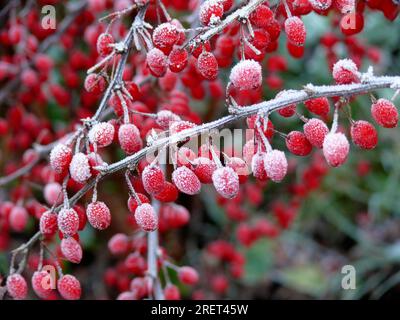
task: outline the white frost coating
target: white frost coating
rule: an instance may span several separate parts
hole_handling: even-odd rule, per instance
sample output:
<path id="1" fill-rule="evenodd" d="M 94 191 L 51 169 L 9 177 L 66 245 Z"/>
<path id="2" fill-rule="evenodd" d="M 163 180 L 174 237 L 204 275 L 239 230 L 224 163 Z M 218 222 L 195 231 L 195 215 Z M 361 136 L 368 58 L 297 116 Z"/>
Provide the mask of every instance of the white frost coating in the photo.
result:
<path id="1" fill-rule="evenodd" d="M 82 249 L 78 241 L 76 241 L 73 237 L 69 237 L 67 238 L 63 238 L 61 242 L 60 248 L 63 255 L 67 260 L 73 263 L 78 263 L 81 261 L 82 257 Z"/>
<path id="2" fill-rule="evenodd" d="M 272 150 L 266 154 L 264 162 L 265 164 L 265 169 L 269 178 L 273 181 L 275 182 L 279 182 L 286 176 L 288 164 L 286 158 L 285 153 L 279 150 Z"/>
<path id="3" fill-rule="evenodd" d="M 184 166 L 181 166 L 174 170 L 172 174 L 172 180 L 175 185 L 181 192 L 186 194 L 193 195 L 199 193 L 201 188 L 201 184 L 199 180 L 195 174 L 188 168 Z"/>
<path id="4" fill-rule="evenodd" d="M 71 176 L 73 180 L 79 183 L 83 183 L 84 182 L 91 177 L 91 172 L 89 163 L 88 159 L 86 155 L 80 152 L 74 155 L 70 164 L 69 168 Z"/>
<path id="5" fill-rule="evenodd" d="M 236 197 L 239 191 L 239 178 L 237 173 L 230 167 L 221 167 L 214 171 L 212 178 L 213 183 L 216 190 L 222 197 L 229 199 Z"/>
<path id="6" fill-rule="evenodd" d="M 51 182 L 53 183 L 48 183 L 44 188 L 44 192 L 43 192 L 46 202 L 50 205 L 59 204 L 61 203 L 63 199 L 62 188 L 60 184 L 56 182 Z"/>
<path id="7" fill-rule="evenodd" d="M 160 24 L 155 30 L 154 30 L 152 38 L 153 38 L 153 42 L 157 48 L 165 48 L 172 47 L 178 39 L 178 35 L 179 31 L 177 27 L 174 25 L 168 22 Z"/>
<path id="8" fill-rule="evenodd" d="M 321 120 L 316 118 L 312 118 L 307 121 L 308 122 L 304 124 L 303 129 L 304 133 L 306 137 L 313 146 L 320 148 L 322 148 L 325 137 L 328 134 L 329 130 L 326 124 Z"/>
<path id="9" fill-rule="evenodd" d="M 356 65 L 351 59 L 344 59 L 337 61 L 334 65 L 332 71 L 333 78 L 337 81 L 337 80 L 342 78 L 343 77 L 342 73 L 348 71 L 346 72 L 350 73 L 359 78 L 360 74 Z"/>
<path id="10" fill-rule="evenodd" d="M 171 124 L 176 121 L 180 121 L 181 119 L 179 116 L 172 112 L 168 110 L 162 110 L 157 113 L 157 115 L 156 120 L 157 124 L 165 130 L 168 129 Z"/>
<path id="11" fill-rule="evenodd" d="M 327 134 L 324 140 L 323 145 L 323 154 L 329 165 L 336 167 L 342 165 L 346 161 L 349 151 L 349 143 L 346 137 L 343 133 L 337 132 L 339 133 L 331 133 Z"/>
<path id="12" fill-rule="evenodd" d="M 114 126 L 111 124 L 107 122 L 102 122 L 94 125 L 88 134 L 89 141 L 93 144 L 96 143 L 98 147 L 105 147 L 111 144 L 113 140 L 114 134 Z"/>
<path id="13" fill-rule="evenodd" d="M 247 59 L 241 61 L 232 68 L 230 75 L 230 80 L 235 87 L 240 90 L 245 90 L 254 89 L 260 87 L 262 82 L 262 72 L 261 67 L 259 63 L 251 59 Z"/>
<path id="14" fill-rule="evenodd" d="M 331 7 L 332 3 L 332 0 L 309 0 L 309 1 L 311 5 L 314 9 L 323 10 L 325 10 Z"/>
<path id="15" fill-rule="evenodd" d="M 75 210 L 71 208 L 69 209 L 63 209 L 58 213 L 57 218 L 57 222 L 59 230 L 65 235 L 71 236 L 75 234 L 78 230 L 79 226 L 79 217 Z"/>
<path id="16" fill-rule="evenodd" d="M 53 169 L 54 170 L 58 173 L 61 173 L 65 165 L 67 165 L 70 158 L 72 154 L 72 150 L 68 147 L 62 143 L 58 144 L 51 150 L 50 155 L 50 164 Z"/>
<path id="17" fill-rule="evenodd" d="M 89 222 L 92 226 L 93 227 L 99 230 L 102 230 L 107 229 L 111 222 L 111 214 L 109 209 L 105 203 L 100 201 L 96 201 L 88 205 L 86 212 L 87 217 Z"/>
<path id="18" fill-rule="evenodd" d="M 215 13 L 219 13 L 223 14 L 223 6 L 221 0 L 206 0 L 200 7 L 199 14 L 200 20 L 203 25 L 211 25 L 218 24 L 220 21 L 220 17 L 216 16 Z"/>
<path id="19" fill-rule="evenodd" d="M 158 218 L 155 212 L 153 207 L 149 204 L 147 203 L 143 203 L 143 204 L 137 207 L 135 211 L 135 218 L 136 222 L 143 230 L 148 232 L 156 230 L 158 227 Z"/>

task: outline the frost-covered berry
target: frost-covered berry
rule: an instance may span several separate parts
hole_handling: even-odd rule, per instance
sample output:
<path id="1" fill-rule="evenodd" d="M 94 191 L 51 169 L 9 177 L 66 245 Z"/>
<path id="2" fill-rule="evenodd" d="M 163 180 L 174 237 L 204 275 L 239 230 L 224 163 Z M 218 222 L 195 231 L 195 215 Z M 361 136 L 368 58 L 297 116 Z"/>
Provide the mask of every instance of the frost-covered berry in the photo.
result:
<path id="1" fill-rule="evenodd" d="M 165 183 L 165 178 L 164 174 L 162 170 L 159 166 L 150 164 L 150 165 L 146 166 L 143 171 L 142 174 L 142 182 L 145 189 L 149 194 L 156 194 L 162 191 L 164 187 Z"/>
<path id="2" fill-rule="evenodd" d="M 118 133 L 118 137 L 119 143 L 122 149 L 128 154 L 132 154 L 138 151 L 142 148 L 143 144 L 138 128 L 133 124 L 124 124 L 120 126 Z"/>
<path id="3" fill-rule="evenodd" d="M 201 183 L 209 184 L 212 183 L 212 176 L 213 172 L 217 169 L 215 162 L 208 158 L 204 157 L 200 157 L 195 159 L 194 159 L 192 164 L 193 170 L 196 175 L 199 179 Z"/>
<path id="4" fill-rule="evenodd" d="M 180 300 L 180 294 L 179 290 L 175 285 L 171 284 L 167 284 L 165 288 L 164 289 L 164 295 L 166 300 Z"/>
<path id="5" fill-rule="evenodd" d="M 83 183 L 91 177 L 91 169 L 89 163 L 88 157 L 84 154 L 80 152 L 74 155 L 71 161 L 69 168 L 70 173 L 73 180 L 79 183 Z"/>
<path id="6" fill-rule="evenodd" d="M 89 132 L 88 136 L 89 140 L 92 144 L 96 144 L 99 147 L 105 147 L 111 144 L 114 138 L 114 134 L 115 130 L 113 125 L 111 123 L 107 122 L 102 122 L 94 125 Z"/>
<path id="7" fill-rule="evenodd" d="M 265 169 L 269 178 L 273 181 L 275 182 L 279 182 L 286 176 L 288 164 L 287 161 L 285 154 L 282 151 L 278 150 L 273 150 L 269 152 L 267 152 L 267 153 L 264 160 L 265 165 Z"/>
<path id="8" fill-rule="evenodd" d="M 66 237 L 68 238 L 63 238 L 60 245 L 61 251 L 64 257 L 69 261 L 73 263 L 80 263 L 80 262 L 82 258 L 82 250 L 81 246 L 78 241 L 73 238 L 74 237 Z"/>
<path id="9" fill-rule="evenodd" d="M 55 146 L 52 150 L 50 154 L 50 164 L 53 170 L 58 173 L 60 174 L 66 171 L 72 159 L 72 149 L 65 145 L 60 143 Z"/>
<path id="10" fill-rule="evenodd" d="M 79 228 L 79 217 L 77 213 L 74 209 L 70 208 L 69 209 L 65 208 L 58 213 L 57 220 L 59 230 L 65 235 L 70 236 L 72 236 L 76 234 Z"/>
<path id="11" fill-rule="evenodd" d="M 135 212 L 135 218 L 136 222 L 139 226 L 141 228 L 145 231 L 150 232 L 156 230 L 158 227 L 158 218 L 156 213 L 151 205 L 147 203 L 144 203 L 137 207 L 137 208 Z"/>
<path id="12" fill-rule="evenodd" d="M 64 299 L 69 300 L 77 300 L 80 298 L 81 294 L 81 287 L 80 283 L 74 276 L 70 275 L 64 275 L 58 280 L 57 284 L 57 288 L 60 294 Z"/>
<path id="13" fill-rule="evenodd" d="M 155 47 L 161 50 L 165 53 L 169 52 L 172 49 L 173 45 L 177 43 L 180 37 L 180 33 L 177 27 L 171 23 L 167 22 L 163 23 L 156 27 L 154 31 L 152 36 Z"/>
<path id="14" fill-rule="evenodd" d="M 6 283 L 7 292 L 13 299 L 18 300 L 22 300 L 26 298 L 28 291 L 28 289 L 26 281 L 23 276 L 17 273 L 15 273 L 9 276 L 8 277 Z"/>
<path id="15" fill-rule="evenodd" d="M 178 189 L 180 191 L 183 193 L 187 194 L 192 195 L 196 194 L 200 192 L 201 184 L 198 178 L 195 174 L 195 173 L 185 166 L 181 166 L 174 170 L 172 174 L 172 180 L 175 185 Z"/>
<path id="16" fill-rule="evenodd" d="M 376 130 L 374 126 L 368 122 L 363 120 L 360 120 L 353 123 L 351 127 L 351 137 L 354 143 L 358 146 L 363 149 L 368 149 L 366 150 L 373 149 L 377 145 L 378 139 L 378 135 Z"/>
<path id="17" fill-rule="evenodd" d="M 390 101 L 386 99 L 381 98 L 371 105 L 371 113 L 374 120 L 381 126 L 387 128 L 393 128 L 397 126 L 399 116 L 398 111 L 395 105 Z"/>
<path id="18" fill-rule="evenodd" d="M 128 249 L 129 247 L 129 239 L 126 234 L 121 233 L 117 233 L 109 240 L 108 244 L 108 248 L 110 252 L 114 255 L 124 254 Z"/>
<path id="19" fill-rule="evenodd" d="M 109 209 L 105 203 L 100 201 L 90 203 L 87 207 L 86 214 L 89 222 L 95 229 L 102 230 L 108 228 L 111 222 L 111 214 Z"/>
<path id="20" fill-rule="evenodd" d="M 171 124 L 177 121 L 180 121 L 181 119 L 179 116 L 172 112 L 168 110 L 162 110 L 157 113 L 156 121 L 159 126 L 163 129 L 165 130 L 169 128 Z"/>
<path id="21" fill-rule="evenodd" d="M 358 69 L 355 63 L 350 59 L 343 59 L 336 62 L 333 67 L 332 74 L 334 79 L 337 84 L 343 84 L 358 83 L 359 81 L 359 74 Z"/>
<path id="22" fill-rule="evenodd" d="M 306 38 L 306 30 L 304 24 L 300 18 L 296 16 L 292 16 L 285 20 L 284 29 L 285 27 L 285 32 L 289 41 L 293 44 L 297 46 L 301 46 L 304 45 Z"/>
<path id="23" fill-rule="evenodd" d="M 251 23 L 255 26 L 259 28 L 266 28 L 271 21 L 273 19 L 274 15 L 273 11 L 266 5 L 262 4 L 263 5 L 260 5 L 251 13 L 249 18 Z"/>
<path id="24" fill-rule="evenodd" d="M 346 137 L 343 133 L 328 133 L 325 138 L 323 144 L 323 154 L 329 165 L 336 167 L 342 165 L 346 161 L 349 151 L 349 143 Z"/>
<path id="25" fill-rule="evenodd" d="M 295 155 L 301 156 L 305 156 L 309 154 L 312 150 L 312 146 L 303 133 L 299 131 L 292 131 L 287 135 L 286 140 L 286 145 L 289 151 Z"/>
<path id="26" fill-rule="evenodd" d="M 212 53 L 205 51 L 203 51 L 199 56 L 197 60 L 197 69 L 200 75 L 204 77 L 206 80 L 210 80 L 211 81 L 216 79 L 218 74 L 218 63 L 215 57 Z"/>
<path id="27" fill-rule="evenodd" d="M 40 224 L 39 222 L 40 231 L 43 235 L 47 236 L 51 236 L 55 234 L 56 233 L 58 228 L 57 223 L 57 215 L 48 211 L 44 213 L 43 213 L 41 217 L 40 218 Z"/>
<path id="28" fill-rule="evenodd" d="M 103 92 L 106 89 L 107 85 L 105 78 L 103 76 L 95 74 L 90 74 L 85 78 L 84 85 L 85 90 L 91 93 L 95 94 L 99 94 Z"/>
<path id="29" fill-rule="evenodd" d="M 168 62 L 167 57 L 160 49 L 156 48 L 153 48 L 147 53 L 146 57 L 146 61 L 149 68 L 152 74 L 156 77 L 160 77 L 164 76 L 167 70 L 168 66 Z"/>
<path id="30" fill-rule="evenodd" d="M 204 25 L 206 26 L 218 23 L 220 20 L 224 12 L 224 9 L 222 4 L 220 0 L 205 0 L 200 7 L 199 14 L 200 22 Z"/>
<path id="31" fill-rule="evenodd" d="M 186 50 L 184 49 L 178 48 L 174 48 L 170 53 L 168 57 L 168 61 L 169 69 L 173 72 L 177 73 L 183 70 L 187 66 L 188 60 L 188 54 Z"/>
<path id="32" fill-rule="evenodd" d="M 178 197 L 178 190 L 175 186 L 175 185 L 169 182 L 165 182 L 163 189 L 158 193 L 154 195 L 154 198 L 162 202 L 171 202 L 175 201 Z"/>
<path id="33" fill-rule="evenodd" d="M 134 213 L 139 204 L 135 197 L 134 196 L 130 196 L 128 200 L 128 208 L 131 213 Z M 145 195 L 141 193 L 136 193 L 141 203 L 150 203 L 150 202 L 149 198 Z"/>
<path id="34" fill-rule="evenodd" d="M 290 105 L 289 105 L 279 109 L 278 111 L 279 115 L 280 115 L 286 118 L 290 117 L 294 115 L 296 111 L 296 104 L 292 104 Z M 276 99 L 279 99 L 283 97 L 286 97 L 292 93 L 288 90 L 282 90 L 284 91 L 280 91 L 276 96 Z"/>
<path id="35" fill-rule="evenodd" d="M 47 203 L 51 206 L 55 204 L 59 204 L 62 202 L 63 198 L 62 191 L 62 187 L 59 183 L 55 182 L 52 182 L 45 185 L 43 194 L 45 199 Z"/>
<path id="36" fill-rule="evenodd" d="M 185 284 L 189 285 L 193 285 L 197 283 L 199 279 L 199 276 L 197 272 L 194 268 L 188 266 L 184 266 L 180 268 L 179 267 L 178 276 L 180 281 Z"/>
<path id="37" fill-rule="evenodd" d="M 29 217 L 27 210 L 23 207 L 19 206 L 16 206 L 12 208 L 12 209 L 9 216 L 9 223 L 11 227 L 14 231 L 21 232 L 24 230 L 27 224 Z"/>
<path id="38" fill-rule="evenodd" d="M 44 299 L 48 298 L 52 291 L 51 286 L 51 277 L 49 273 L 45 271 L 35 271 L 32 276 L 31 280 L 32 288 L 38 297 Z"/>
<path id="39" fill-rule="evenodd" d="M 230 167 L 221 167 L 214 171 L 212 176 L 213 184 L 217 192 L 223 197 L 229 199 L 236 197 L 239 191 L 239 178 L 237 173 Z"/>
<path id="40" fill-rule="evenodd" d="M 188 121 L 176 121 L 172 123 L 171 122 L 169 129 L 171 135 L 184 131 L 184 130 L 192 128 L 196 126 L 197 125 L 193 123 Z"/>
<path id="41" fill-rule="evenodd" d="M 239 183 L 242 184 L 246 182 L 249 174 L 250 174 L 249 169 L 245 161 L 245 160 L 242 159 L 238 157 L 230 157 L 225 163 L 227 167 L 231 167 L 238 175 L 239 179 Z"/>
<path id="42" fill-rule="evenodd" d="M 304 133 L 308 141 L 314 146 L 318 148 L 322 148 L 325 137 L 328 134 L 329 130 L 326 124 L 322 120 L 314 118 L 313 118 L 311 119 L 310 119 L 305 123 L 303 127 Z"/>
<path id="43" fill-rule="evenodd" d="M 264 181 L 268 179 L 267 172 L 266 174 L 265 167 L 265 159 L 266 153 L 264 152 L 258 152 L 253 156 L 251 164 L 252 170 L 254 176 L 257 180 Z"/>
<path id="44" fill-rule="evenodd" d="M 97 40 L 97 51 L 101 56 L 105 56 L 111 53 L 113 49 L 110 45 L 114 43 L 114 39 L 112 35 L 108 33 L 101 33 Z"/>
<path id="45" fill-rule="evenodd" d="M 230 80 L 234 87 L 240 90 L 246 90 L 255 89 L 261 86 L 262 80 L 262 74 L 261 67 L 259 63 L 253 60 L 247 59 L 249 60 L 242 60 L 232 68 L 230 75 Z"/>
<path id="46" fill-rule="evenodd" d="M 332 4 L 332 0 L 313 0 L 309 1 L 313 9 L 323 11 L 323 10 L 327 10 Z"/>
<path id="47" fill-rule="evenodd" d="M 308 100 L 304 103 L 307 109 L 311 112 L 315 114 L 323 117 L 327 115 L 328 114 L 330 110 L 330 106 L 329 101 L 326 97 L 318 97 L 320 98 L 316 98 Z"/>

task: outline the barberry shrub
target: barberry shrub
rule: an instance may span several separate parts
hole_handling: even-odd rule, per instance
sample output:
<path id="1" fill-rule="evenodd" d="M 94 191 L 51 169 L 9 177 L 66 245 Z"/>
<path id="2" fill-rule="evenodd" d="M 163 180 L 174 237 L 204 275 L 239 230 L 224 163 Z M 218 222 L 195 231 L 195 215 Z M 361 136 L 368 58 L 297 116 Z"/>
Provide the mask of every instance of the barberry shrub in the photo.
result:
<path id="1" fill-rule="evenodd" d="M 391 192 L 386 192 L 381 201 L 378 192 L 367 202 L 365 188 L 396 190 L 398 160 L 385 147 L 395 149 L 398 119 L 397 98 L 400 91 L 400 79 L 394 66 L 400 55 L 394 46 L 400 8 L 397 1 L 304 0 L 262 1 L 207 0 L 203 1 L 92 0 L 78 1 L 72 7 L 62 1 L 52 1 L 63 20 L 56 31 L 42 28 L 40 18 L 42 1 L 20 1 L 1 9 L 0 40 L 0 166 L 3 173 L 0 179 L 0 251 L 10 251 L 10 266 L 4 267 L 1 259 L 0 297 L 17 300 L 36 297 L 42 299 L 115 298 L 119 300 L 159 299 L 252 298 L 258 283 L 273 275 L 271 283 L 281 282 L 286 295 L 295 289 L 314 296 L 332 289 L 324 285 L 343 261 L 360 258 L 363 263 L 373 254 L 380 253 L 393 264 L 396 249 L 383 247 L 399 234 L 395 218 L 378 227 L 380 207 L 390 211 Z M 245 134 L 231 142 L 214 136 L 214 129 L 241 129 Z M 384 275 L 373 279 L 388 279 L 371 297 L 381 296 L 399 275 L 389 278 L 389 266 Z M 395 174 L 384 189 L 379 184 L 393 166 Z M 303 284 L 304 265 L 313 284 Z M 366 175 L 378 173 L 361 186 L 357 185 Z M 343 235 L 331 235 L 330 221 Z M 341 207 L 344 195 L 352 201 L 348 208 Z M 340 248 L 325 250 L 328 245 L 338 243 Z M 357 210 L 357 215 L 342 216 L 350 210 Z M 296 221 L 297 227 L 293 232 L 287 231 Z M 391 76 L 383 76 L 389 64 Z M 352 254 L 343 256 L 350 245 Z M 365 242 L 372 248 L 365 252 Z M 255 290 L 241 290 L 253 285 Z"/>

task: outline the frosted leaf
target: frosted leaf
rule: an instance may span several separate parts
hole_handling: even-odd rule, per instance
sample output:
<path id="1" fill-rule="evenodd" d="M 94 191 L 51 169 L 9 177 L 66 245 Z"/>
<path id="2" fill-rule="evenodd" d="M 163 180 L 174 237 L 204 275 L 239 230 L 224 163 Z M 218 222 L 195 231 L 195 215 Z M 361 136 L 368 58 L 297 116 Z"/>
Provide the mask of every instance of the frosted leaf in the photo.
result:
<path id="1" fill-rule="evenodd" d="M 214 186 L 217 192 L 223 197 L 229 199 L 236 197 L 239 191 L 239 179 L 238 175 L 232 168 L 228 167 L 221 167 L 214 171 L 212 178 Z"/>
<path id="2" fill-rule="evenodd" d="M 101 122 L 103 123 L 98 123 L 93 126 L 89 132 L 88 136 L 89 140 L 92 144 L 96 143 L 98 147 L 105 147 L 111 144 L 113 140 L 114 136 L 114 126 L 111 124 L 107 122 Z"/>
<path id="3" fill-rule="evenodd" d="M 80 152 L 81 153 L 76 153 L 73 157 L 69 168 L 71 176 L 71 178 L 75 181 L 79 183 L 83 183 L 88 179 L 91 177 L 91 172 L 88 157 L 84 154 Z"/>
<path id="4" fill-rule="evenodd" d="M 264 161 L 265 165 L 265 169 L 269 178 L 273 181 L 275 182 L 279 182 L 286 176 L 288 164 L 287 161 L 285 154 L 282 151 L 278 150 L 272 150 L 266 154 Z"/>
<path id="5" fill-rule="evenodd" d="M 349 143 L 345 135 L 339 132 L 340 133 L 331 133 L 327 134 L 324 140 L 323 145 L 323 154 L 329 165 L 336 167 L 342 165 L 346 161 L 349 151 Z"/>
<path id="6" fill-rule="evenodd" d="M 230 76 L 230 80 L 235 87 L 240 90 L 248 90 L 257 88 L 261 86 L 262 80 L 262 72 L 261 67 L 259 63 L 253 60 L 246 59 L 241 61 L 232 68 Z"/>

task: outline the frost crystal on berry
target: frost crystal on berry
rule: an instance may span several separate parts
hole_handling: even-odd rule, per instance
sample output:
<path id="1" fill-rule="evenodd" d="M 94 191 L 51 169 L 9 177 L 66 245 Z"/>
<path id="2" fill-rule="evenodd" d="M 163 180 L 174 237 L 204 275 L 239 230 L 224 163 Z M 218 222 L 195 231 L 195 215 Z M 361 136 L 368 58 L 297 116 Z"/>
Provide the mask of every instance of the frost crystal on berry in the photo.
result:
<path id="1" fill-rule="evenodd" d="M 381 126 L 385 128 L 393 128 L 397 126 L 399 116 L 398 111 L 395 105 L 390 101 L 386 99 L 381 98 L 371 105 L 371 113 L 374 120 Z"/>
<path id="2" fill-rule="evenodd" d="M 162 170 L 159 166 L 149 164 L 151 165 L 146 166 L 143 171 L 142 174 L 142 179 L 143 185 L 146 191 L 150 194 L 156 194 L 162 191 L 164 187 L 165 182 L 165 178 L 164 174 Z"/>
<path id="3" fill-rule="evenodd" d="M 302 46 L 304 43 L 306 39 L 306 30 L 304 24 L 300 18 L 296 16 L 292 16 L 285 20 L 285 25 L 284 23 L 285 30 L 288 40 L 292 43 L 297 46 Z"/>
<path id="4" fill-rule="evenodd" d="M 56 182 L 51 182 L 53 183 L 48 183 L 44 188 L 44 197 L 46 201 L 49 205 L 59 204 L 62 202 L 63 198 L 62 192 L 62 188 L 60 184 Z"/>
<path id="5" fill-rule="evenodd" d="M 346 161 L 349 151 L 349 143 L 346 137 L 343 133 L 328 133 L 325 138 L 323 144 L 323 153 L 329 165 L 336 167 L 342 165 Z"/>
<path id="6" fill-rule="evenodd" d="M 135 212 L 135 219 L 138 225 L 145 231 L 150 232 L 156 230 L 158 226 L 158 219 L 153 207 L 149 204 L 145 203 L 139 206 L 138 206 Z"/>
<path id="7" fill-rule="evenodd" d="M 179 116 L 168 110 L 162 110 L 157 113 L 156 123 L 163 129 L 168 129 L 173 122 L 180 121 L 181 119 Z"/>
<path id="8" fill-rule="evenodd" d="M 69 237 L 67 238 L 63 238 L 60 245 L 61 251 L 64 257 L 69 261 L 73 263 L 80 263 L 80 262 L 82 258 L 82 250 L 81 246 L 78 241 L 76 241 L 73 237 Z"/>
<path id="9" fill-rule="evenodd" d="M 16 300 L 21 300 L 26 298 L 28 291 L 28 289 L 26 281 L 20 274 L 16 273 L 14 273 L 7 278 L 6 285 L 7 291 L 11 297 L 15 299 Z"/>
<path id="10" fill-rule="evenodd" d="M 152 74 L 157 77 L 161 77 L 166 73 L 168 65 L 167 56 L 159 49 L 157 48 L 153 48 L 147 53 L 146 60 L 149 68 Z"/>
<path id="11" fill-rule="evenodd" d="M 173 46 L 179 40 L 180 34 L 179 36 L 179 31 L 176 26 L 168 22 L 167 23 L 163 23 L 156 27 L 154 31 L 152 36 L 154 45 L 159 49 L 164 51 L 169 51 L 171 50 Z"/>
<path id="12" fill-rule="evenodd" d="M 218 23 L 223 14 L 224 10 L 223 6 L 220 0 L 206 0 L 200 7 L 199 15 L 200 17 L 200 21 L 203 25 L 207 26 L 211 24 L 214 24 Z"/>
<path id="13" fill-rule="evenodd" d="M 353 123 L 351 127 L 351 137 L 354 143 L 358 146 L 363 149 L 368 149 L 366 150 L 373 149 L 377 145 L 378 139 L 378 135 L 376 130 L 374 126 L 368 122 L 363 120 L 360 120 Z"/>
<path id="14" fill-rule="evenodd" d="M 268 179 L 267 174 L 265 170 L 265 157 L 266 153 L 262 152 L 258 152 L 253 156 L 251 164 L 253 174 L 255 178 L 261 181 L 264 181 Z"/>
<path id="15" fill-rule="evenodd" d="M 230 75 L 230 80 L 234 86 L 236 88 L 240 90 L 246 90 L 255 89 L 261 86 L 262 80 L 262 74 L 261 67 L 259 63 L 253 60 L 242 60 L 232 68 Z"/>
<path id="16" fill-rule="evenodd" d="M 111 214 L 109 209 L 105 203 L 100 201 L 95 201 L 97 202 L 90 203 L 87 208 L 86 213 L 89 222 L 95 229 L 102 230 L 108 228 L 111 222 Z"/>
<path id="17" fill-rule="evenodd" d="M 193 170 L 196 175 L 199 179 L 201 183 L 203 183 L 207 184 L 212 183 L 212 175 L 214 171 L 215 171 L 217 167 L 214 161 L 213 161 L 208 158 L 204 157 L 200 157 L 193 160 Z"/>
<path id="18" fill-rule="evenodd" d="M 172 174 L 172 180 L 175 185 L 178 189 L 180 191 L 183 193 L 187 194 L 192 195 L 196 194 L 200 192 L 201 184 L 199 180 L 195 174 L 188 168 L 184 166 L 176 168 Z"/>
<path id="19" fill-rule="evenodd" d="M 77 300 L 80 298 L 81 294 L 81 287 L 80 283 L 74 276 L 70 275 L 64 275 L 58 280 L 57 284 L 57 288 L 60 294 L 64 299 L 69 300 Z"/>
<path id="20" fill-rule="evenodd" d="M 212 53 L 205 51 L 199 55 L 199 56 L 197 60 L 197 69 L 200 75 L 204 77 L 206 79 L 211 81 L 216 79 L 218 74 L 218 63 L 215 57 Z"/>
<path id="21" fill-rule="evenodd" d="M 332 74 L 334 79 L 337 84 L 346 84 L 355 83 L 359 82 L 359 74 L 358 69 L 355 63 L 350 59 L 343 59 L 336 62 L 333 67 Z"/>
<path id="22" fill-rule="evenodd" d="M 35 271 L 32 276 L 31 283 L 34 291 L 40 298 L 44 299 L 48 298 L 52 291 L 51 286 L 51 281 L 52 281 L 51 277 L 49 273 L 45 271 Z"/>
<path id="23" fill-rule="evenodd" d="M 84 154 L 80 152 L 74 155 L 70 164 L 69 171 L 70 169 L 71 178 L 77 182 L 79 183 L 83 183 L 84 182 L 91 177 L 91 172 L 88 157 Z"/>
<path id="24" fill-rule="evenodd" d="M 321 120 L 315 118 L 311 118 L 313 119 L 310 119 L 305 123 L 303 127 L 304 133 L 309 142 L 314 146 L 318 148 L 322 148 L 325 137 L 328 134 L 329 130 L 326 124 Z"/>
<path id="25" fill-rule="evenodd" d="M 114 136 L 114 126 L 110 123 L 106 122 L 102 122 L 94 125 L 89 132 L 88 136 L 89 140 L 92 144 L 96 143 L 98 147 L 105 147 L 111 144 L 113 140 Z"/>
<path id="26" fill-rule="evenodd" d="M 39 224 L 41 233 L 46 236 L 50 236 L 55 234 L 58 228 L 57 225 L 57 215 L 49 211 L 46 212 L 41 215 L 40 219 L 40 223 Z"/>
<path id="27" fill-rule="evenodd" d="M 229 199 L 236 197 L 239 191 L 239 178 L 237 173 L 230 167 L 221 167 L 214 171 L 212 176 L 213 184 L 217 192 L 223 197 Z"/>
<path id="28" fill-rule="evenodd" d="M 78 231 L 79 227 L 79 217 L 76 211 L 72 208 L 68 209 L 64 208 L 58 213 L 57 220 L 59 230 L 65 235 L 71 236 L 75 234 Z"/>
<path id="29" fill-rule="evenodd" d="M 285 176 L 287 172 L 288 163 L 285 155 L 283 151 L 277 150 L 272 150 L 266 154 L 264 162 L 265 164 L 265 169 L 269 178 L 273 181 L 276 182 L 280 182 Z"/>
<path id="30" fill-rule="evenodd" d="M 140 133 L 138 129 L 135 125 L 131 124 L 124 124 L 120 126 L 118 133 L 118 139 L 122 149 L 128 154 L 132 154 L 138 151 L 142 148 L 143 144 L 142 139 L 141 141 Z"/>
<path id="31" fill-rule="evenodd" d="M 60 143 L 55 146 L 52 150 L 50 154 L 50 164 L 54 171 L 58 173 L 62 173 L 67 170 L 72 158 L 72 150 L 68 147 L 65 145 Z"/>

